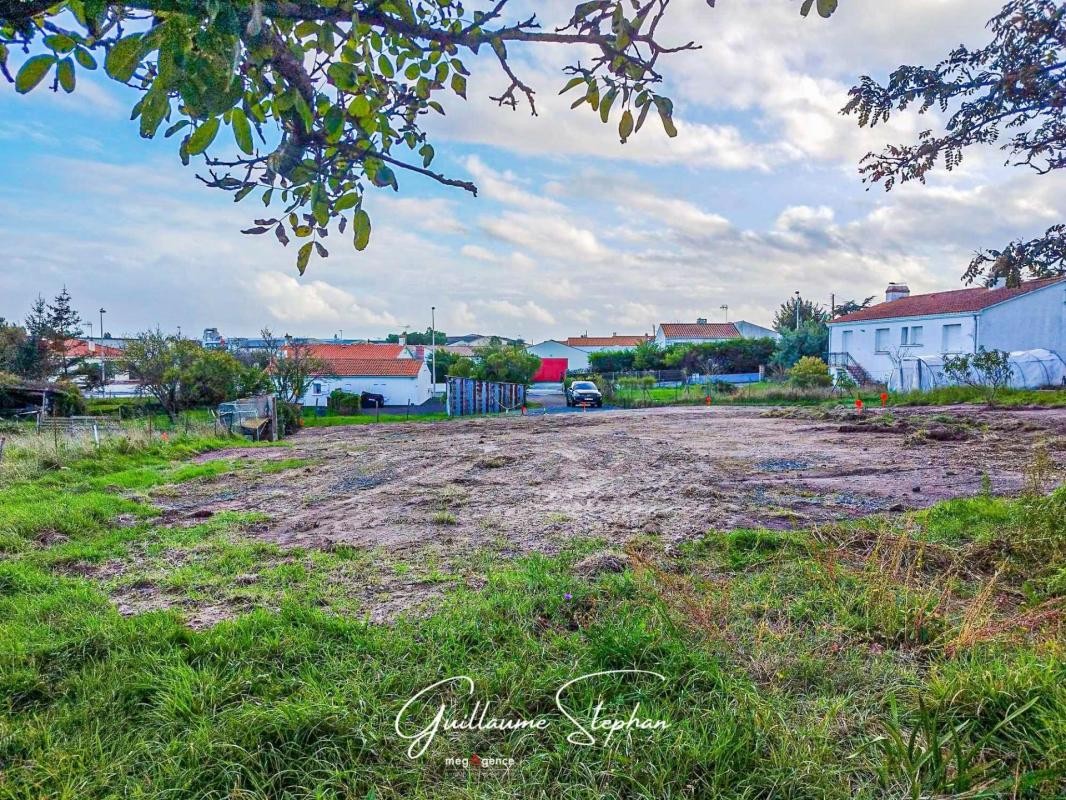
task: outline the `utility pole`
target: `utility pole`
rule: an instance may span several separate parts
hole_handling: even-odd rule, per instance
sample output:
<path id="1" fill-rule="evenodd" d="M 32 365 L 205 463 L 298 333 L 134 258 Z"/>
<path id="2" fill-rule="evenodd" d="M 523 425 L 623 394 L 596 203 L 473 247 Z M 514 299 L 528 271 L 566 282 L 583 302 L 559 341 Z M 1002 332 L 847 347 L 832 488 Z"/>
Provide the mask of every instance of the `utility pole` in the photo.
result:
<path id="1" fill-rule="evenodd" d="M 103 355 L 103 349 L 104 327 L 103 318 L 106 311 L 102 306 L 99 310 L 100 318 L 100 329 L 99 329 L 101 340 L 100 368 L 101 370 L 101 398 L 105 397 L 106 377 L 106 372 L 105 361 Z"/>
<path id="2" fill-rule="evenodd" d="M 728 311 L 729 307 L 728 304 L 723 304 L 719 308 L 725 312 L 725 322 L 728 323 L 729 321 L 729 315 Z"/>
<path id="3" fill-rule="evenodd" d="M 431 306 L 431 326 L 430 330 L 431 334 L 431 345 L 430 349 L 431 365 L 431 374 L 433 390 L 433 394 L 435 394 L 437 382 L 436 380 L 435 361 L 435 306 Z"/>
<path id="4" fill-rule="evenodd" d="M 795 307 L 795 331 L 798 332 L 800 325 L 800 314 L 801 300 L 800 291 L 796 290 L 795 295 L 796 300 Z"/>

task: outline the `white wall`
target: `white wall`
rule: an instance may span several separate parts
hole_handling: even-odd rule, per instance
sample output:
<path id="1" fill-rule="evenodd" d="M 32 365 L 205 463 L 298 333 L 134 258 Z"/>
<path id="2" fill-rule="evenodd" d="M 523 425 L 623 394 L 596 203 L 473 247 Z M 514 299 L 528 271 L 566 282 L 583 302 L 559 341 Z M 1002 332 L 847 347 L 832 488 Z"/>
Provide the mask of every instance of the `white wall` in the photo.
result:
<path id="1" fill-rule="evenodd" d="M 830 353 L 847 353 L 864 368 L 874 381 L 887 382 L 893 367 L 893 357 L 902 358 L 948 352 L 974 352 L 974 314 L 956 314 L 900 318 L 883 320 L 872 320 L 843 324 L 830 324 Z M 950 350 L 944 350 L 944 325 L 959 325 Z M 920 344 L 914 344 L 912 334 L 908 332 L 908 344 L 902 344 L 902 328 L 912 329 L 916 326 L 922 326 Z M 877 334 L 878 330 L 885 330 L 882 347 L 878 347 Z M 850 343 L 844 344 L 849 331 Z"/>
<path id="2" fill-rule="evenodd" d="M 550 340 L 528 346 L 527 351 L 541 358 L 568 358 L 568 370 L 587 370 L 589 366 L 588 353 L 583 350 L 575 348 L 558 341 Z"/>
<path id="3" fill-rule="evenodd" d="M 1007 351 L 1025 350 L 1041 348 L 1051 350 L 1066 359 L 1066 281 L 1044 287 L 983 311 L 980 317 L 978 337 L 978 344 L 988 349 L 997 349 Z"/>
<path id="4" fill-rule="evenodd" d="M 417 378 L 403 377 L 353 376 L 320 379 L 313 381 L 302 401 L 305 406 L 313 407 L 319 405 L 325 408 L 330 393 L 337 389 L 356 394 L 367 392 L 384 395 L 386 405 L 420 405 L 432 397 L 432 388 L 428 368 L 424 364 Z M 316 384 L 321 391 L 316 393 Z"/>

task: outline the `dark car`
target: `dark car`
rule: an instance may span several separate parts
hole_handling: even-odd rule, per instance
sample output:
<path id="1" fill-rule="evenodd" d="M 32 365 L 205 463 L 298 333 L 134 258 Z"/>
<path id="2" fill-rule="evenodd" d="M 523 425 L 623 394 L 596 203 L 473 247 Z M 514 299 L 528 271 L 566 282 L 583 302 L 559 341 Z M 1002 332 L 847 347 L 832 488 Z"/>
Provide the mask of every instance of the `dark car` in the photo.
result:
<path id="1" fill-rule="evenodd" d="M 361 394 L 361 402 L 360 404 L 362 408 L 380 408 L 385 406 L 385 399 L 383 395 L 364 391 Z"/>
<path id="2" fill-rule="evenodd" d="M 589 405 L 597 407 L 602 407 L 603 401 L 601 393 L 594 383 L 590 381 L 574 381 L 566 390 L 566 398 L 567 406 L 578 406 Z"/>

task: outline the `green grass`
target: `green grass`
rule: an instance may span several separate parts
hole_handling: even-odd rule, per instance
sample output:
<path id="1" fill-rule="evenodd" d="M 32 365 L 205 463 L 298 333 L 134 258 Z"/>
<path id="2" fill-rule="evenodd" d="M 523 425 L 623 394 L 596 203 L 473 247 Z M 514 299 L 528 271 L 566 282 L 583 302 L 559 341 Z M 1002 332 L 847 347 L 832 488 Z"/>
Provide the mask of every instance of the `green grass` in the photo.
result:
<path id="1" fill-rule="evenodd" d="M 224 512 L 189 527 L 160 525 L 145 492 L 183 480 L 210 479 L 238 466 L 217 460 L 196 466 L 180 460 L 219 443 L 182 440 L 136 452 L 100 451 L 0 490 L 0 521 L 19 514 L 8 540 L 25 545 L 0 552 L 0 798 L 113 798 L 751 798 L 1060 797 L 1066 776 L 1066 642 L 1061 632 L 1066 538 L 1066 486 L 1046 497 L 978 497 L 947 502 L 921 512 L 807 531 L 733 530 L 671 547 L 649 535 L 631 546 L 632 569 L 590 577 L 579 575 L 574 564 L 604 543 L 582 538 L 556 555 L 498 560 L 486 549 L 446 564 L 447 549 L 393 553 L 341 545 L 322 551 L 280 545 L 255 536 L 266 514 Z M 405 733 L 428 724 L 439 702 L 467 717 L 478 699 L 493 702 L 489 716 L 548 720 L 541 732 L 441 731 L 423 756 L 412 760 L 393 728 L 397 712 L 416 691 L 446 677 L 472 677 L 474 696 L 451 689 L 421 707 Z M 574 687 L 567 706 L 586 721 L 599 701 L 611 717 L 625 719 L 638 702 L 640 717 L 667 721 L 666 730 L 622 732 L 587 748 L 566 739 L 575 729 L 556 709 L 553 696 L 562 683 L 584 674 L 621 669 L 654 670 L 666 679 L 612 677 Z M 368 623 L 366 599 L 383 579 L 437 587 L 425 612 L 384 625 Z M 107 595 L 156 591 L 169 609 L 121 617 Z M 185 626 L 184 615 L 203 607 L 226 609 L 228 619 L 200 631 Z M 35 534 L 76 516 L 69 539 L 46 547 L 27 544 Z M 501 768 L 452 767 L 445 760 L 473 755 L 515 760 Z M 462 506 L 467 487 L 442 488 L 440 514 Z M 79 563 L 122 567 L 91 579 L 71 569 Z M 302 468 L 302 459 L 282 459 L 271 470 Z M 115 514 L 135 514 L 133 525 L 114 527 Z"/>
<path id="2" fill-rule="evenodd" d="M 979 389 L 963 386 L 955 386 L 936 389 L 924 392 L 890 393 L 889 405 L 914 406 L 966 404 L 986 404 L 985 396 Z M 997 395 L 995 401 L 996 406 L 1012 407 L 1025 406 L 1052 407 L 1066 407 L 1066 388 L 1058 389 L 1003 389 Z"/>

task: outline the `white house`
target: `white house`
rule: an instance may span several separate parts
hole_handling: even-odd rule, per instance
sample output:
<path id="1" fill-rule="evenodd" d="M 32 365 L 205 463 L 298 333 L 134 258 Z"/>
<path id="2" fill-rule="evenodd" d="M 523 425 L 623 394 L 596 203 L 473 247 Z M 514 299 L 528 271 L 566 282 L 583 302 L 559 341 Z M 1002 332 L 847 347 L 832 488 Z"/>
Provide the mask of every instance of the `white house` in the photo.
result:
<path id="1" fill-rule="evenodd" d="M 574 370 L 583 371 L 588 370 L 589 366 L 588 352 L 584 350 L 571 346 L 562 341 L 556 340 L 547 340 L 527 347 L 527 351 L 543 359 L 567 359 L 567 370 Z"/>
<path id="2" fill-rule="evenodd" d="M 702 318 L 693 323 L 661 323 L 656 327 L 655 340 L 660 346 L 691 343 L 695 344 L 722 341 L 739 338 L 779 338 L 780 334 L 773 330 L 744 321 L 725 323 L 711 323 Z"/>
<path id="3" fill-rule="evenodd" d="M 651 337 L 641 335 L 633 336 L 615 334 L 610 336 L 598 337 L 583 336 L 569 337 L 564 341 L 558 340 L 548 340 L 526 347 L 527 351 L 536 355 L 543 359 L 555 359 L 564 358 L 568 361 L 567 370 L 585 371 L 590 368 L 589 354 L 602 351 L 632 350 Z"/>
<path id="4" fill-rule="evenodd" d="M 1011 289 L 1002 284 L 911 296 L 908 286 L 892 283 L 887 289 L 885 302 L 835 319 L 829 324 L 830 336 L 829 354 L 831 366 L 848 369 L 856 379 L 887 383 L 894 369 L 904 358 L 976 352 L 980 348 L 1013 351 L 1045 349 L 1066 358 L 1066 277 L 1027 281 Z"/>
<path id="5" fill-rule="evenodd" d="M 404 406 L 408 404 L 419 405 L 432 398 L 432 380 L 429 368 L 423 359 L 412 358 L 412 349 L 401 344 L 307 344 L 307 354 L 326 362 L 329 372 L 313 379 L 301 402 L 306 406 L 325 406 L 330 393 L 337 389 L 356 394 L 367 392 L 384 396 L 386 405 Z"/>

